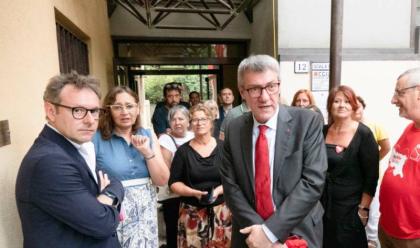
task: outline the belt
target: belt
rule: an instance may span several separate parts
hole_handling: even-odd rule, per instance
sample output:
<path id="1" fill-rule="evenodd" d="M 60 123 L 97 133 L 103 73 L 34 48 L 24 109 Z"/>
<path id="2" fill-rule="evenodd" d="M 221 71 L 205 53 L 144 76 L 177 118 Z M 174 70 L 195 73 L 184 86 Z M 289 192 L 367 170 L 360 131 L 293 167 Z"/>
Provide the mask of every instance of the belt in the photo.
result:
<path id="1" fill-rule="evenodd" d="M 121 182 L 124 187 L 136 186 L 146 184 L 150 182 L 150 178 L 146 177 L 146 178 L 133 179 L 129 180 L 125 180 Z"/>

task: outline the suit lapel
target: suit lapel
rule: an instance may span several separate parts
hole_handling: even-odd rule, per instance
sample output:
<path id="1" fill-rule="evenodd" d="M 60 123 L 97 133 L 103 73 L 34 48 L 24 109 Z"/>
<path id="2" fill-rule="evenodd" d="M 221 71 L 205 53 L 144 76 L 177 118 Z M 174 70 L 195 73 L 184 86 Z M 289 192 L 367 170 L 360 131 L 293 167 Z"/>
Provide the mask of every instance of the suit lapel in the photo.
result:
<path id="1" fill-rule="evenodd" d="M 251 113 L 247 113 L 247 117 L 245 121 L 243 126 L 241 127 L 240 136 L 241 143 L 242 149 L 241 148 L 244 163 L 245 169 L 248 179 L 247 180 L 252 183 L 249 184 L 251 188 L 252 196 L 253 197 L 255 196 L 254 187 L 254 181 L 252 155 L 252 138 L 253 120 L 252 115 Z"/>
<path id="2" fill-rule="evenodd" d="M 285 158 L 290 153 L 290 149 L 292 149 L 292 145 L 290 144 L 292 141 L 291 137 L 292 129 L 292 119 L 286 108 L 280 105 L 279 110 L 277 124 L 276 136 L 275 147 L 274 164 L 273 173 L 273 190 L 276 189 L 280 175 L 280 173 L 283 167 Z"/>
<path id="3" fill-rule="evenodd" d="M 65 152 L 69 154 L 69 156 L 74 158 L 80 163 L 77 165 L 81 165 L 82 169 L 86 170 L 88 173 L 92 181 L 93 180 L 94 181 L 98 191 L 99 191 L 99 176 L 98 179 L 98 185 L 96 182 L 93 175 L 86 162 L 74 145 L 69 142 L 65 137 L 53 130 L 49 127 L 47 126 L 46 125 L 41 133 L 42 137 L 43 136 L 49 140 L 50 140 L 62 148 Z"/>

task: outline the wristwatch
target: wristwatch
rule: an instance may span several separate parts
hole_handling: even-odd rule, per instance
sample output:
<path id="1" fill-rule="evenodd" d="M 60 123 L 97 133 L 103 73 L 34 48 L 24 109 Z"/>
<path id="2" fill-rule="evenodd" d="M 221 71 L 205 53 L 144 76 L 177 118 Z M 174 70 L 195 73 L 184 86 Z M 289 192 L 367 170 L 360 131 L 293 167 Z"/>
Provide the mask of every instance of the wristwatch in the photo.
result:
<path id="1" fill-rule="evenodd" d="M 112 206 L 116 207 L 119 204 L 118 199 L 113 193 L 106 190 L 101 193 L 102 194 L 112 199 Z"/>

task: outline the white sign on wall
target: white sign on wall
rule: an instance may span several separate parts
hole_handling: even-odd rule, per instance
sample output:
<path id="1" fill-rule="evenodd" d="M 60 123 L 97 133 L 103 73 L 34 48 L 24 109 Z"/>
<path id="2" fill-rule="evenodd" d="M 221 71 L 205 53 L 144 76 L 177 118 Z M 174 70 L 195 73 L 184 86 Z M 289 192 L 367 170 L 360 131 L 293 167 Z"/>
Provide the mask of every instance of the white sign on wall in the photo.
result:
<path id="1" fill-rule="evenodd" d="M 329 63 L 312 63 L 311 66 L 311 90 L 314 91 L 328 91 L 329 89 Z"/>

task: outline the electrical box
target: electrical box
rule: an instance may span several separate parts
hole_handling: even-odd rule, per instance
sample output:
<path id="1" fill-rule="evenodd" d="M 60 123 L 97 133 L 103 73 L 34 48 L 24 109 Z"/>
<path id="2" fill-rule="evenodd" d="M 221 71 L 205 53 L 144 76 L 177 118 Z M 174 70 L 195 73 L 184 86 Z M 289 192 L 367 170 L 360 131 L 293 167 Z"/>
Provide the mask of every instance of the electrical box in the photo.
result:
<path id="1" fill-rule="evenodd" d="M 9 145 L 11 144 L 11 140 L 10 133 L 9 124 L 8 120 L 4 120 L 0 121 L 0 147 L 4 146 Z"/>

